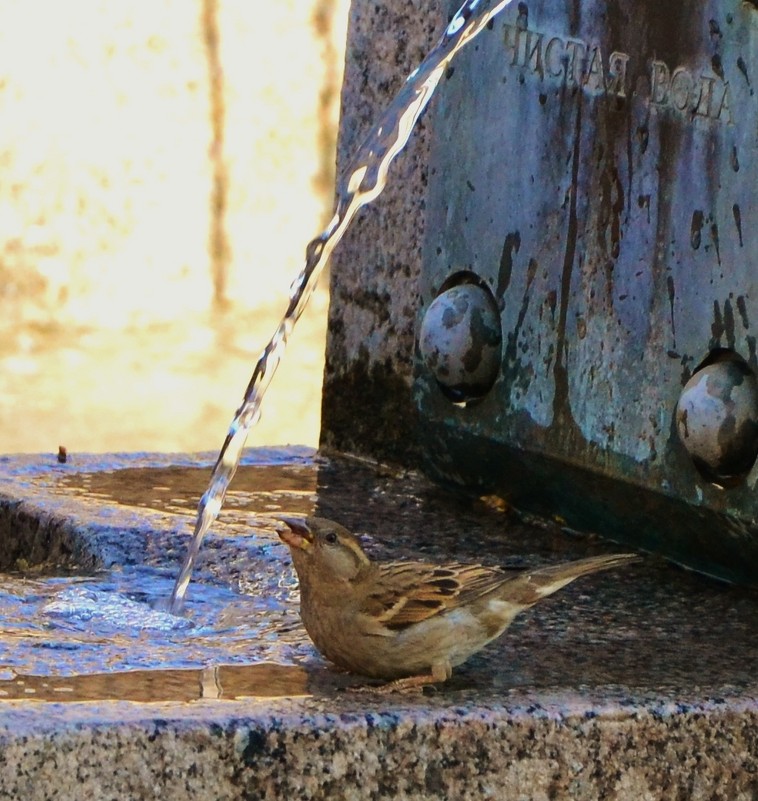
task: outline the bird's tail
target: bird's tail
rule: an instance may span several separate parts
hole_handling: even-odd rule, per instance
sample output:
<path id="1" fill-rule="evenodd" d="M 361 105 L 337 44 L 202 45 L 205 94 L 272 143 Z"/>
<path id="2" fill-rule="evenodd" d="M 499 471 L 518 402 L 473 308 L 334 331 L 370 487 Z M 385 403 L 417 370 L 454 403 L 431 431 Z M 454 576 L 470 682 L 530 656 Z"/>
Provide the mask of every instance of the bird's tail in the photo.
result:
<path id="1" fill-rule="evenodd" d="M 626 553 L 591 557 L 571 562 L 525 571 L 514 580 L 514 584 L 519 587 L 518 600 L 525 607 L 531 606 L 546 597 L 561 589 L 579 577 L 628 564 L 640 559 L 636 554 Z"/>

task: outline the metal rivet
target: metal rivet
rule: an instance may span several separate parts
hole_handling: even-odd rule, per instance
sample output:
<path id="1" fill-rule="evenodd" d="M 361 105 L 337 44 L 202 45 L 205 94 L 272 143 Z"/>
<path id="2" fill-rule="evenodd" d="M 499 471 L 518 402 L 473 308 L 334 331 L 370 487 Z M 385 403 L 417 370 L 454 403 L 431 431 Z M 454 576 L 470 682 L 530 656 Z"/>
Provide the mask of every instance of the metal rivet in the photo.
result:
<path id="1" fill-rule="evenodd" d="M 723 486 L 729 486 L 740 481 L 750 471 L 758 455 L 758 380 L 746 362 L 735 352 L 724 350 L 713 355 L 695 372 L 683 389 L 676 410 L 676 423 L 679 436 L 695 465 L 708 480 Z"/>
<path id="2" fill-rule="evenodd" d="M 459 403 L 481 397 L 490 390 L 500 372 L 502 339 L 499 314 L 495 300 L 490 291 L 477 283 L 461 283 L 441 292 L 430 305 L 424 316 L 419 335 L 419 349 L 425 363 L 446 395 Z"/>

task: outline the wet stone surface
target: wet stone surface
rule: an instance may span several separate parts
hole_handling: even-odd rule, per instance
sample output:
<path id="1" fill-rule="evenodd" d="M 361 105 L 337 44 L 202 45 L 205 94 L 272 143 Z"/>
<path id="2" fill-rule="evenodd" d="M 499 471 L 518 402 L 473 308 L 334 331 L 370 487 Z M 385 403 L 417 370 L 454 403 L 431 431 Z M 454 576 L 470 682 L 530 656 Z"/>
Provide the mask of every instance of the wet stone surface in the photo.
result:
<path id="1" fill-rule="evenodd" d="M 276 514 L 316 514 L 333 518 L 363 535 L 367 550 L 379 558 L 457 559 L 518 568 L 620 550 L 606 539 L 568 534 L 556 523 L 524 522 L 496 497 L 471 497 L 432 484 L 417 475 L 344 458 L 326 458 L 304 450 L 248 451 L 218 525 L 211 532 L 181 620 L 159 611 L 179 567 L 213 456 L 76 457 L 60 466 L 52 456 L 0 459 L 0 550 L 17 555 L 0 580 L 0 741 L 12 770 L 2 772 L 0 792 L 41 798 L 50 751 L 68 752 L 55 775 L 64 789 L 89 759 L 100 787 L 134 796 L 148 775 L 165 790 L 163 797 L 179 797 L 179 786 L 165 780 L 167 763 L 176 777 L 193 770 L 197 786 L 220 797 L 274 797 L 287 791 L 305 798 L 436 798 L 458 785 L 461 798 L 486 797 L 487 793 L 532 792 L 530 797 L 613 798 L 667 797 L 696 780 L 685 766 L 692 757 L 708 761 L 696 781 L 731 791 L 713 798 L 749 798 L 758 761 L 755 729 L 758 707 L 758 594 L 721 584 L 647 556 L 636 565 L 580 580 L 521 616 L 502 638 L 456 671 L 450 683 L 409 696 L 351 692 L 360 679 L 334 670 L 315 652 L 298 621 L 296 584 L 287 552 L 273 531 Z M 14 541 L 20 522 L 26 547 L 46 542 L 55 558 L 31 560 Z M 130 771 L 110 771 L 114 748 L 121 763 L 141 766 Z M 666 756 L 650 761 L 650 747 Z M 351 792 L 360 777 L 362 795 Z"/>

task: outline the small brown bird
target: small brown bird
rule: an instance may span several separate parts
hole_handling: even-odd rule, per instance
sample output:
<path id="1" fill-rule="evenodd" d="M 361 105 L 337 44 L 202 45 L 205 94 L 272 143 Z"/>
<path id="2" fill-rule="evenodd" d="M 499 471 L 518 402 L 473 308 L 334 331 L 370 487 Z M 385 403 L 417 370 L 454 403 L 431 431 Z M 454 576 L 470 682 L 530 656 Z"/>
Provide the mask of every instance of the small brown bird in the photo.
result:
<path id="1" fill-rule="evenodd" d="M 300 611 L 304 626 L 319 652 L 338 666 L 368 677 L 397 681 L 393 684 L 406 687 L 447 680 L 455 668 L 505 631 L 516 615 L 583 575 L 621 565 L 637 558 L 634 554 L 605 555 L 517 573 L 507 573 L 496 568 L 461 563 L 435 564 L 408 561 L 374 562 L 364 553 L 357 538 L 340 524 L 312 516 L 306 519 L 280 518 L 289 528 L 278 531 L 280 538 L 289 546 L 300 585 Z"/>

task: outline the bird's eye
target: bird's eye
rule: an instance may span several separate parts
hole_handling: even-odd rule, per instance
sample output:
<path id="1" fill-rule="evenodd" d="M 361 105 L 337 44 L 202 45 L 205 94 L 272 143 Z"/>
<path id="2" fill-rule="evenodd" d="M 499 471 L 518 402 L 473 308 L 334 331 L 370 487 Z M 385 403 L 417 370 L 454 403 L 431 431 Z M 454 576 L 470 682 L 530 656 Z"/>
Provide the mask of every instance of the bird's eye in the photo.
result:
<path id="1" fill-rule="evenodd" d="M 324 538 L 326 543 L 332 545 L 336 544 L 338 541 L 338 537 L 335 531 L 330 531 L 326 533 Z"/>

